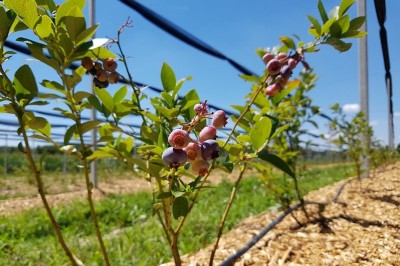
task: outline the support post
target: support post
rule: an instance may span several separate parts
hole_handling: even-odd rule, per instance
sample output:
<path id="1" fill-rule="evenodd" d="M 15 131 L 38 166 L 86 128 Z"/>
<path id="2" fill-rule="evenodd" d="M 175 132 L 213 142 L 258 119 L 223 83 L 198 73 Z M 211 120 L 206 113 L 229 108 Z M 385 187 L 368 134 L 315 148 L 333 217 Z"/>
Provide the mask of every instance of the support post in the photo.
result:
<path id="1" fill-rule="evenodd" d="M 367 37 L 363 37 L 359 39 L 359 75 L 360 97 L 360 109 L 364 114 L 365 119 L 369 124 L 369 111 L 368 96 L 369 98 L 368 89 L 368 68 Z M 365 178 L 369 176 L 369 159 L 364 155 L 369 149 L 370 140 L 367 134 L 361 137 L 363 138 L 362 144 L 363 142 L 364 157 L 362 154 L 362 165 L 361 169 L 362 173 L 360 177 Z M 366 0 L 358 0 L 358 16 L 366 16 Z M 367 20 L 360 29 L 360 31 L 367 31 Z"/>
<path id="2" fill-rule="evenodd" d="M 98 188 L 98 171 L 97 162 L 95 159 L 91 164 L 91 181 L 92 183 L 94 188 Z M 89 3 L 89 21 L 90 27 L 94 25 L 95 23 L 95 0 L 90 0 Z M 96 150 L 97 146 L 97 129 L 94 129 L 91 131 L 92 149 Z M 96 117 L 96 112 L 95 108 L 92 108 L 91 113 L 91 118 L 94 122 L 97 118 Z M 93 77 L 91 80 L 91 85 L 93 95 L 94 93 L 94 88 Z"/>

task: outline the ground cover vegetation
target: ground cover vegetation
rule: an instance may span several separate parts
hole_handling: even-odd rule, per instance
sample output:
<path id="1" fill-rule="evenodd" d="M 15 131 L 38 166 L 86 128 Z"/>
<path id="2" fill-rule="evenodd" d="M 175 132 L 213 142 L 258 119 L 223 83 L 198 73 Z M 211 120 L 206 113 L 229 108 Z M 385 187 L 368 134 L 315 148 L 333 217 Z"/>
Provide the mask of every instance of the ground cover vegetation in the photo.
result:
<path id="1" fill-rule="evenodd" d="M 152 196 L 150 192 L 143 192 L 130 195 L 110 195 L 96 203 L 96 208 L 109 251 L 111 260 L 116 265 L 156 265 L 170 260 L 171 255 L 169 250 L 163 243 L 163 232 L 151 208 Z M 58 265 L 68 263 L 67 257 L 60 255 L 61 250 L 54 238 L 51 226 L 48 222 L 44 210 L 34 209 L 17 215 L 1 217 L 0 252 L 0 264 L 14 263 L 18 265 L 28 265 L 33 261 L 40 261 L 45 264 Z M 220 211 L 229 195 L 233 184 L 227 181 L 205 191 L 204 198 L 193 211 L 185 227 L 191 229 L 183 231 L 181 248 L 182 254 L 196 251 L 211 243 L 215 240 L 215 231 L 220 215 Z M 79 248 L 78 256 L 84 260 L 101 264 L 102 259 L 99 255 L 94 233 L 90 223 L 90 212 L 84 202 L 74 202 L 58 207 L 54 210 L 58 222 L 62 228 L 68 243 Z M 227 221 L 225 231 L 229 230 L 246 217 L 278 207 L 274 194 L 265 188 L 259 177 L 251 176 L 244 179 L 239 188 L 239 194 Z M 307 171 L 301 178 L 301 191 L 305 194 L 310 191 L 351 176 L 355 173 L 351 165 L 343 167 L 338 171 L 336 167 L 317 168 Z"/>

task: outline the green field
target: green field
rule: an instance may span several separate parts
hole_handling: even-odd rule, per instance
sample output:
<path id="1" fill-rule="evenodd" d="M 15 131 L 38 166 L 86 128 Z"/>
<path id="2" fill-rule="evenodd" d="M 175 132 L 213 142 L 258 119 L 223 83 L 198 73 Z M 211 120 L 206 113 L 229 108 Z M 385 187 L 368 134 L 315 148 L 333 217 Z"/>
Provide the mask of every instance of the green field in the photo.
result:
<path id="1" fill-rule="evenodd" d="M 96 203 L 96 209 L 108 251 L 113 265 L 157 265 L 171 260 L 171 255 L 169 249 L 164 243 L 163 232 L 157 219 L 152 213 L 152 198 L 150 193 L 141 192 L 129 195 L 110 195 Z M 70 265 L 53 234 L 52 229 L 47 217 L 42 209 L 28 211 L 9 217 L 0 217 L 0 265 Z M 215 237 L 218 224 L 226 203 L 229 197 L 232 183 L 224 182 L 216 187 L 205 190 L 201 195 L 199 203 L 190 214 L 180 239 L 180 250 L 181 254 L 195 251 L 211 243 Z M 66 206 L 55 208 L 54 212 L 66 239 L 74 254 L 87 265 L 102 265 L 102 257 L 96 241 L 88 207 L 86 202 L 75 202 Z M 240 186 L 238 194 L 227 221 L 226 231 L 245 218 L 265 211 L 276 205 L 274 198 L 255 176 L 245 177 Z M 338 166 L 326 168 L 320 167 L 307 171 L 300 179 L 300 185 L 303 193 L 310 191 L 353 175 L 354 171 L 351 166 Z"/>

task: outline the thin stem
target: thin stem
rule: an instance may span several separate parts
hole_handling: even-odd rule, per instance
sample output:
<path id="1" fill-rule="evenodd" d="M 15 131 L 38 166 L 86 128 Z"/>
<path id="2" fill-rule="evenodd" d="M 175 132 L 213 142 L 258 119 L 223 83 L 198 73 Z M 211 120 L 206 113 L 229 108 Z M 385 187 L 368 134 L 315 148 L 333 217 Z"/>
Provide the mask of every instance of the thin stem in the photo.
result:
<path id="1" fill-rule="evenodd" d="M 168 231 L 166 223 L 164 223 L 162 219 L 161 215 L 157 210 L 157 214 L 162 225 L 162 227 L 166 236 L 167 239 L 170 246 L 172 246 L 172 243 L 169 231 Z M 163 193 L 163 190 L 160 178 L 156 178 L 158 188 L 159 188 L 160 193 Z M 164 217 L 166 217 L 165 209 L 166 209 L 166 203 L 163 198 L 162 201 L 163 209 L 164 213 Z M 166 218 L 164 219 L 167 220 Z"/>
<path id="2" fill-rule="evenodd" d="M 66 81 L 65 68 L 61 68 L 61 77 L 67 93 L 67 101 L 69 98 L 70 107 L 72 112 L 74 116 L 74 121 L 76 125 L 80 141 L 82 155 L 80 159 L 84 170 L 84 175 L 86 184 L 87 192 L 87 198 L 92 220 L 95 228 L 95 232 L 98 240 L 103 257 L 106 265 L 110 266 L 109 257 L 103 241 L 99 226 L 97 217 L 94 206 L 92 194 L 93 185 L 90 180 L 90 169 L 86 155 L 88 150 L 87 150 L 85 142 L 83 138 L 84 133 L 82 127 L 81 120 L 80 111 L 76 109 L 75 102 L 73 96 L 73 88 L 69 88 Z"/>
<path id="3" fill-rule="evenodd" d="M 126 57 L 123 51 L 120 41 L 121 34 L 122 32 L 122 28 L 118 31 L 118 35 L 116 43 L 118 47 L 121 57 L 123 63 L 128 76 L 128 82 L 132 87 L 133 88 L 136 100 L 136 103 L 139 110 L 139 114 L 141 117 L 144 124 L 146 125 L 146 120 L 142 112 L 141 104 L 139 95 L 141 94 L 140 90 L 134 82 L 128 66 L 127 63 Z M 129 21 L 128 21 L 126 25 L 129 24 Z"/>
<path id="4" fill-rule="evenodd" d="M 209 265 L 212 266 L 215 254 L 218 247 L 219 242 L 222 235 L 226 220 L 234 200 L 241 180 L 244 174 L 246 168 L 246 164 L 244 164 L 237 179 L 233 188 L 232 189 L 230 197 L 222 217 L 219 225 L 218 228 L 217 238 L 210 256 Z"/>
<path id="5" fill-rule="evenodd" d="M 22 117 L 22 113 L 24 113 L 14 109 L 15 113 L 22 131 L 23 139 L 25 146 L 25 154 L 29 164 L 29 166 L 34 175 L 36 182 L 39 194 L 44 206 L 46 213 L 50 220 L 55 234 L 59 243 L 73 266 L 78 265 L 76 261 L 74 256 L 68 247 L 62 235 L 61 231 L 53 214 L 49 205 L 46 197 L 44 191 L 44 187 L 43 182 L 40 171 L 38 170 L 34 160 L 26 130 L 25 129 L 25 124 Z M 1 65 L 0 63 L 0 72 L 5 80 L 12 89 L 12 84 Z M 10 97 L 6 91 L 1 92 L 14 104 L 11 106 L 18 106 L 18 104 L 13 97 Z"/>
<path id="6" fill-rule="evenodd" d="M 87 160 L 85 155 L 81 158 L 82 166 L 83 166 L 86 185 L 87 191 L 87 198 L 90 211 L 93 222 L 95 228 L 95 232 L 106 264 L 108 266 L 110 265 L 109 257 L 102 238 L 102 234 L 101 234 L 97 217 L 94 206 L 92 194 L 92 190 L 93 186 L 90 180 L 90 168 Z M 80 144 L 82 147 L 83 154 L 87 153 L 86 152 L 86 146 L 83 138 L 83 134 L 81 125 L 79 120 L 76 121 L 76 123 L 80 140 Z"/>
<path id="7" fill-rule="evenodd" d="M 61 231 L 53 214 L 49 205 L 46 197 L 44 191 L 43 180 L 42 182 L 40 171 L 38 170 L 34 161 L 26 131 L 24 129 L 22 133 L 25 145 L 25 150 L 26 158 L 28 159 L 29 165 L 34 175 L 37 184 L 38 190 L 40 196 L 47 214 L 51 222 L 52 226 L 57 238 L 59 243 L 69 259 L 72 265 L 78 265 L 72 253 L 68 247 L 61 233 Z M 19 122 L 22 128 L 24 128 L 22 118 L 18 117 Z"/>
<path id="8" fill-rule="evenodd" d="M 269 76 L 268 74 L 261 83 L 257 89 L 257 90 L 254 96 L 249 103 L 248 103 L 243 111 L 238 118 L 230 132 L 225 142 L 222 147 L 223 148 L 226 146 L 233 134 L 240 121 L 247 113 L 248 112 L 255 101 L 258 95 L 264 87 L 264 84 Z"/>

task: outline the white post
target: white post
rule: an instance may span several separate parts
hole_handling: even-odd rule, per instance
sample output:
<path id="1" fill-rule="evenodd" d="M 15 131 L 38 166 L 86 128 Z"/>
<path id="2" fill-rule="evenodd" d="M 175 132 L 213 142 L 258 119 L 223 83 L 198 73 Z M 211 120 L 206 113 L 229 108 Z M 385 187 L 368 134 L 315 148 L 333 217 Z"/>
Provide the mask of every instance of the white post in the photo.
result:
<path id="1" fill-rule="evenodd" d="M 369 123 L 368 86 L 368 65 L 367 42 L 367 37 L 363 37 L 359 39 L 359 68 L 360 102 L 360 109 L 364 114 L 365 120 Z M 361 177 L 364 178 L 369 176 L 369 170 L 368 172 L 369 164 L 369 159 L 363 155 L 362 162 L 362 168 L 361 166 L 362 173 Z M 358 0 L 358 16 L 366 16 L 366 0 Z M 363 143 L 364 145 L 363 150 L 366 151 L 368 150 L 370 141 L 369 136 L 365 135 L 361 137 L 363 137 Z M 367 31 L 367 22 L 365 21 L 364 25 L 360 29 L 360 31 Z"/>
<path id="2" fill-rule="evenodd" d="M 98 188 L 98 175 L 97 162 L 95 159 L 91 164 L 91 180 L 94 188 Z M 95 23 L 95 0 L 90 0 L 89 5 L 89 25 L 90 27 L 94 25 Z M 92 145 L 92 149 L 96 150 L 97 144 L 96 140 L 97 138 L 97 129 L 93 129 L 91 132 Z M 91 111 L 91 118 L 93 121 L 97 119 L 96 116 L 96 111 L 94 107 Z M 94 88 L 93 77 L 91 80 L 91 85 L 93 95 L 94 93 Z"/>

